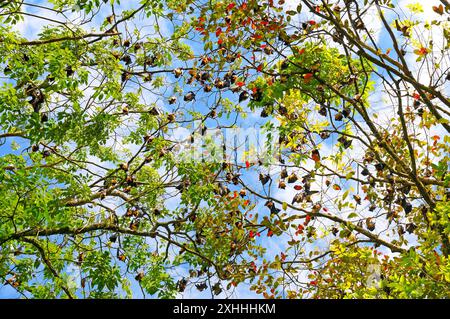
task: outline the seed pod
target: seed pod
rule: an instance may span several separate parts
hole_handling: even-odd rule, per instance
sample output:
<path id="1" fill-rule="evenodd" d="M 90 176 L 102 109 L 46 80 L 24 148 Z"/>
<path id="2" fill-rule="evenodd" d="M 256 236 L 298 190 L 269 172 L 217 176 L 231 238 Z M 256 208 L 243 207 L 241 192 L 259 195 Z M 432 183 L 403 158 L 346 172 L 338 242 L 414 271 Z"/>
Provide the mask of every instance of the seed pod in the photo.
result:
<path id="1" fill-rule="evenodd" d="M 346 138 L 342 144 L 345 149 L 347 149 L 351 146 L 352 142 L 352 140 L 347 139 Z"/>
<path id="2" fill-rule="evenodd" d="M 299 193 L 295 194 L 293 198 L 291 203 L 292 205 L 296 203 L 301 203 L 303 201 L 303 197 L 302 193 Z"/>
<path id="3" fill-rule="evenodd" d="M 186 288 L 186 286 L 188 282 L 185 278 L 180 279 L 177 283 L 177 286 L 178 292 L 183 293 Z"/>
<path id="4" fill-rule="evenodd" d="M 342 112 L 343 116 L 347 118 L 349 117 L 351 112 L 349 108 L 344 108 Z"/>
<path id="5" fill-rule="evenodd" d="M 413 223 L 408 223 L 406 226 L 406 231 L 410 234 L 414 232 L 414 230 L 418 227 Z"/>
<path id="6" fill-rule="evenodd" d="M 150 82 L 152 79 L 152 74 L 150 73 L 146 73 L 143 77 L 144 82 Z"/>
<path id="7" fill-rule="evenodd" d="M 280 180 L 278 186 L 278 188 L 283 189 L 287 188 L 286 187 L 286 184 L 284 180 Z"/>
<path id="8" fill-rule="evenodd" d="M 318 112 L 319 114 L 323 116 L 327 116 L 327 108 L 325 106 L 321 106 L 321 107 Z"/>
<path id="9" fill-rule="evenodd" d="M 249 95 L 247 91 L 244 91 L 240 93 L 239 98 L 239 102 L 241 102 L 248 99 Z"/>
<path id="10" fill-rule="evenodd" d="M 280 105 L 278 108 L 278 113 L 283 116 L 286 116 L 288 112 L 287 108 L 284 105 Z"/>
<path id="11" fill-rule="evenodd" d="M 260 114 L 261 117 L 264 118 L 268 117 L 269 113 L 267 108 L 263 108 Z"/>
<path id="12" fill-rule="evenodd" d="M 139 272 L 135 277 L 136 282 L 137 281 L 141 281 L 144 277 L 144 273 L 143 272 Z"/>
<path id="13" fill-rule="evenodd" d="M 175 78 L 179 78 L 182 74 L 182 70 L 179 68 L 174 69 L 173 71 Z"/>
<path id="14" fill-rule="evenodd" d="M 273 53 L 273 49 L 271 47 L 267 46 L 265 47 L 264 48 L 264 53 L 268 55 L 274 54 Z"/>
<path id="15" fill-rule="evenodd" d="M 219 89 L 221 89 L 225 88 L 226 84 L 225 86 L 225 81 L 224 81 L 220 79 L 216 79 L 214 83 L 215 87 Z"/>
<path id="16" fill-rule="evenodd" d="M 264 185 L 270 180 L 270 176 L 268 174 L 264 174 L 260 173 L 259 175 L 259 179 L 262 184 L 263 185 Z"/>
<path id="17" fill-rule="evenodd" d="M 274 206 L 274 202 L 269 200 L 263 205 L 265 206 L 269 208 L 269 209 Z"/>
<path id="18" fill-rule="evenodd" d="M 134 51 L 137 52 L 142 48 L 142 44 L 138 42 L 138 44 L 137 42 L 134 46 Z"/>
<path id="19" fill-rule="evenodd" d="M 339 231 L 338 228 L 334 227 L 333 227 L 331 231 L 334 236 L 336 236 L 337 235 Z"/>
<path id="20" fill-rule="evenodd" d="M 334 118 L 335 118 L 336 121 L 342 121 L 343 119 L 343 114 L 341 112 L 337 112 L 339 113 L 336 113 Z"/>
<path id="21" fill-rule="evenodd" d="M 132 59 L 131 59 L 130 55 L 124 55 L 123 57 L 122 55 L 121 61 L 122 61 L 127 65 L 131 64 L 132 63 Z"/>
<path id="22" fill-rule="evenodd" d="M 274 205 L 270 207 L 270 213 L 273 214 L 278 214 L 281 210 Z"/>
<path id="23" fill-rule="evenodd" d="M 160 114 L 160 113 L 157 107 L 154 107 L 149 110 L 149 114 L 156 116 Z"/>
<path id="24" fill-rule="evenodd" d="M 170 123 L 174 121 L 175 119 L 175 114 L 172 113 L 167 115 L 167 119 Z"/>
<path id="25" fill-rule="evenodd" d="M 280 66 L 281 71 L 282 70 L 286 70 L 289 66 L 289 60 L 285 59 L 287 60 L 283 60 Z"/>
<path id="26" fill-rule="evenodd" d="M 375 224 L 375 223 L 372 218 L 367 218 L 366 221 L 366 226 L 369 231 L 373 231 L 374 230 L 376 225 Z"/>
<path id="27" fill-rule="evenodd" d="M 71 66 L 67 66 L 65 70 L 66 72 L 66 76 L 69 77 L 73 75 L 74 73 L 74 71 L 72 67 Z"/>
<path id="28" fill-rule="evenodd" d="M 376 156 L 372 153 L 374 152 L 369 152 L 371 151 L 365 153 L 364 161 L 370 163 L 374 160 L 374 156 Z"/>
<path id="29" fill-rule="evenodd" d="M 405 197 L 403 197 L 401 204 L 401 205 L 404 210 L 406 215 L 409 215 L 407 214 L 411 213 L 413 207 L 411 203 L 407 201 Z"/>
<path id="30" fill-rule="evenodd" d="M 112 24 L 114 21 L 114 15 L 111 15 L 107 17 L 106 20 L 108 23 L 108 24 Z"/>
<path id="31" fill-rule="evenodd" d="M 284 168 L 281 170 L 280 177 L 282 179 L 283 179 L 287 177 L 288 177 L 288 173 L 286 168 Z"/>
<path id="32" fill-rule="evenodd" d="M 288 180 L 287 179 L 288 183 L 293 183 L 297 181 L 298 179 L 297 175 L 295 173 L 291 173 L 293 174 L 289 175 Z"/>
<path id="33" fill-rule="evenodd" d="M 170 103 L 168 104 L 172 104 L 176 103 L 177 99 L 175 96 L 171 96 L 173 97 L 170 97 L 168 101 Z"/>
<path id="34" fill-rule="evenodd" d="M 134 231 L 138 230 L 139 226 L 139 221 L 135 220 L 135 221 L 130 222 L 129 228 Z"/>
<path id="35" fill-rule="evenodd" d="M 78 264 L 81 264 L 83 262 L 84 258 L 84 253 L 82 252 L 80 252 L 78 256 Z"/>
<path id="36" fill-rule="evenodd" d="M 361 175 L 366 176 L 367 176 L 371 173 L 369 171 L 365 166 L 361 172 Z"/>
<path id="37" fill-rule="evenodd" d="M 191 91 L 187 93 L 184 97 L 184 101 L 188 101 L 187 102 L 191 101 L 195 99 L 195 93 Z"/>
<path id="38" fill-rule="evenodd" d="M 133 215 L 133 210 L 132 208 L 128 208 L 125 214 L 125 217 L 132 217 Z"/>
<path id="39" fill-rule="evenodd" d="M 126 176 L 126 183 L 129 185 L 134 185 L 134 179 L 131 175 L 127 175 L 129 176 Z"/>
<path id="40" fill-rule="evenodd" d="M 257 102 L 261 102 L 263 98 L 262 92 L 261 88 L 257 88 L 252 94 L 252 99 Z"/>

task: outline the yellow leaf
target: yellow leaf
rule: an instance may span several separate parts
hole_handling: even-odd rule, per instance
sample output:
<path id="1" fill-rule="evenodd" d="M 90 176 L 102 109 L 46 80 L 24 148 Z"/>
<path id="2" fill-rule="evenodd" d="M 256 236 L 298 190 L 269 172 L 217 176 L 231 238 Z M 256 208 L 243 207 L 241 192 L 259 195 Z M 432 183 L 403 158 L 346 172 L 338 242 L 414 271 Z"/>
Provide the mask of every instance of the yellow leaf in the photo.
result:
<path id="1" fill-rule="evenodd" d="M 415 13 L 423 13 L 424 11 L 423 6 L 419 3 L 412 3 L 405 6 L 412 12 Z"/>

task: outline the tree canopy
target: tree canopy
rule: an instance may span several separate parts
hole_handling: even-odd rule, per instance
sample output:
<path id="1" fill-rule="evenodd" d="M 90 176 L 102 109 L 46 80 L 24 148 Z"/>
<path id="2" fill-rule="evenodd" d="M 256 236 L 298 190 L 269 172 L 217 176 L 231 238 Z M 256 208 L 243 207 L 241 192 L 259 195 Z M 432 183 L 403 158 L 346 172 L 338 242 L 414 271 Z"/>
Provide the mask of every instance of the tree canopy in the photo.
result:
<path id="1" fill-rule="evenodd" d="M 450 298 L 450 175 L 449 171 L 450 141 L 450 3 L 445 0 L 428 2 L 404 0 L 290 0 L 74 0 L 18 1 L 0 1 L 0 287 L 6 294 L 26 298 L 174 298 L 179 296 L 293 298 Z"/>

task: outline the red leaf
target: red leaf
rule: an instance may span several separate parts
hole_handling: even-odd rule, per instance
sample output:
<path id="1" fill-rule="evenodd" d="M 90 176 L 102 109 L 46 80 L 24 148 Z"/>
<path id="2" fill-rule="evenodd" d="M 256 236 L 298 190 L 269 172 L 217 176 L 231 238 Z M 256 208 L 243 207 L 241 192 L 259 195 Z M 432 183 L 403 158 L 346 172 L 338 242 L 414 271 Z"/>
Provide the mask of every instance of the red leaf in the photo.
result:
<path id="1" fill-rule="evenodd" d="M 440 15 L 442 15 L 444 12 L 444 8 L 442 4 L 438 5 L 440 6 L 434 6 L 432 7 L 433 11 L 439 14 Z"/>
<path id="2" fill-rule="evenodd" d="M 220 38 L 217 43 L 220 45 L 223 44 L 223 39 Z"/>
<path id="3" fill-rule="evenodd" d="M 309 223 L 311 219 L 311 216 L 310 215 L 306 215 L 304 225 L 305 223 L 305 225 Z"/>
<path id="4" fill-rule="evenodd" d="M 308 80 L 312 78 L 313 76 L 313 74 L 311 73 L 307 73 L 303 75 L 303 78 L 306 80 Z"/>
<path id="5" fill-rule="evenodd" d="M 268 237 L 272 237 L 273 235 L 273 231 L 272 230 L 268 230 L 267 235 Z"/>
<path id="6" fill-rule="evenodd" d="M 307 22 L 311 25 L 315 25 L 317 23 L 313 20 L 311 20 Z"/>
<path id="7" fill-rule="evenodd" d="M 226 10 L 227 8 L 227 11 L 229 11 L 233 9 L 235 7 L 235 3 L 231 3 L 227 6 Z"/>
<path id="8" fill-rule="evenodd" d="M 235 84 L 239 87 L 241 87 L 245 85 L 245 83 L 241 81 L 239 81 Z"/>
<path id="9" fill-rule="evenodd" d="M 294 188 L 296 190 L 301 190 L 303 187 L 300 185 L 295 185 Z"/>
<path id="10" fill-rule="evenodd" d="M 415 100 L 419 100 L 420 99 L 420 95 L 418 93 L 414 93 L 413 96 L 413 97 Z"/>
<path id="11" fill-rule="evenodd" d="M 247 170 L 250 166 L 250 163 L 251 162 L 247 161 L 245 163 Z M 240 83 L 242 83 L 241 81 Z M 238 85 L 239 87 L 239 84 Z"/>
<path id="12" fill-rule="evenodd" d="M 261 64 L 257 67 L 257 71 L 259 72 L 263 71 L 262 70 L 263 65 Z"/>
<path id="13" fill-rule="evenodd" d="M 215 33 L 217 38 L 218 37 L 219 37 L 222 32 L 222 30 L 219 26 L 219 29 L 218 27 Z"/>

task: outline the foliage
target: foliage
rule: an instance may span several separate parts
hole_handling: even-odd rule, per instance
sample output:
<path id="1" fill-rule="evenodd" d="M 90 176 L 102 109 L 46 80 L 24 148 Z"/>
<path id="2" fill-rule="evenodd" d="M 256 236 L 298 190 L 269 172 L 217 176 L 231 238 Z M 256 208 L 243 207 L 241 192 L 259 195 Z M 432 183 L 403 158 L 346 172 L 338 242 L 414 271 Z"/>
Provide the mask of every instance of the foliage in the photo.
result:
<path id="1" fill-rule="evenodd" d="M 10 1 L 0 5 L 0 60 L 2 81 L 0 92 L 0 277 L 6 287 L 27 298 L 131 298 L 140 294 L 166 298 L 209 290 L 213 295 L 232 296 L 236 288 L 249 289 L 268 298 L 450 298 L 450 208 L 448 204 L 450 139 L 449 54 L 450 31 L 448 2 L 402 4 L 384 0 L 338 1 L 299 1 L 294 9 L 282 0 L 145 1 L 51 0 L 37 4 Z M 234 129 L 255 126 L 265 133 L 260 144 L 266 146 L 266 153 L 246 141 L 221 140 Z M 43 21 L 44 27 L 34 34 L 19 33 L 21 23 Z"/>

